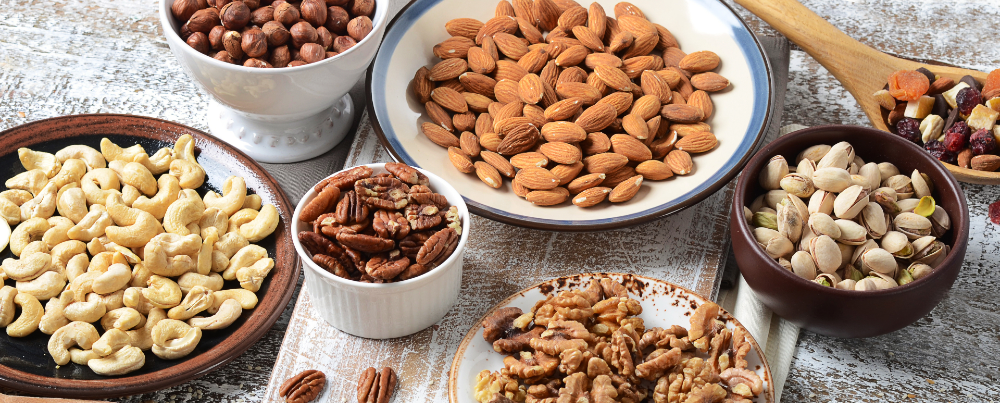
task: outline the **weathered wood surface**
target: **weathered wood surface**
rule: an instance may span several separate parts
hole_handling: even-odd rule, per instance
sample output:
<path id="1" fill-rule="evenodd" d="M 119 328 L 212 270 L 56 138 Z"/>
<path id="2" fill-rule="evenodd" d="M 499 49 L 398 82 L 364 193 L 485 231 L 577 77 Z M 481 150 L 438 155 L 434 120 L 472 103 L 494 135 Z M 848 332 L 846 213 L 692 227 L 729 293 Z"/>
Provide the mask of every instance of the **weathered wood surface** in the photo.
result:
<path id="1" fill-rule="evenodd" d="M 49 2 L 0 0 L 0 130 L 33 120 L 69 114 L 100 112 L 129 113 L 158 117 L 205 129 L 204 115 L 209 95 L 187 80 L 162 39 L 156 12 L 157 1 L 118 0 L 107 2 L 60 0 Z M 803 331 L 784 394 L 786 402 L 890 402 L 907 401 L 944 402 L 980 402 L 1000 400 L 1000 367 L 993 357 L 1000 346 L 1000 306 L 995 297 L 1000 230 L 986 220 L 986 206 L 1000 197 L 996 187 L 966 185 L 972 216 L 971 241 L 962 273 L 946 300 L 928 316 L 912 326 L 884 337 L 859 340 L 836 340 Z M 1000 32 L 1000 5 L 994 0 L 944 0 L 939 2 L 892 0 L 849 2 L 838 0 L 807 0 L 802 3 L 865 44 L 908 58 L 929 59 L 984 70 L 1000 65 L 1000 48 L 993 45 Z M 291 306 L 269 334 L 238 359 L 204 378 L 151 394 L 120 399 L 127 402 L 261 401 L 291 313 Z M 802 51 L 793 51 L 783 122 L 811 125 L 840 123 L 868 125 L 863 114 L 839 82 Z M 735 6 L 759 34 L 774 35 L 773 30 Z M 384 346 L 386 354 L 392 351 L 416 354 L 390 342 Z M 336 382 L 355 382 L 356 373 L 331 378 Z M 536 238 L 560 246 L 560 236 Z M 565 268 L 554 267 L 550 275 L 564 274 Z M 635 265 L 624 257 L 614 265 Z M 394 0 L 393 9 L 400 9 L 402 1 Z"/>

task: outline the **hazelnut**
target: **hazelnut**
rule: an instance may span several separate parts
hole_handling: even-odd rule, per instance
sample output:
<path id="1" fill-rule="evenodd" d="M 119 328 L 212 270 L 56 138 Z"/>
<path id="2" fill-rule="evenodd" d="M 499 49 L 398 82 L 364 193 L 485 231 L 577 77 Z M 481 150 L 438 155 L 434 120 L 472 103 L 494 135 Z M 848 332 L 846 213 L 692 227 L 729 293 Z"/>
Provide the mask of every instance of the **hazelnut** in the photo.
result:
<path id="1" fill-rule="evenodd" d="M 307 43 L 302 45 L 300 49 L 300 54 L 303 60 L 307 63 L 314 63 L 323 60 L 325 57 L 326 52 L 321 45 L 314 43 Z"/>
<path id="2" fill-rule="evenodd" d="M 289 48 L 289 52 L 290 54 L 291 60 L 295 61 L 296 60 L 302 60 L 299 50 L 295 48 Z"/>
<path id="3" fill-rule="evenodd" d="M 270 21 L 273 21 L 274 9 L 272 6 L 265 6 L 255 9 L 251 14 L 250 23 L 254 25 L 261 26 Z"/>
<path id="4" fill-rule="evenodd" d="M 289 51 L 288 46 L 280 46 L 272 49 L 269 61 L 272 66 L 277 68 L 286 67 L 291 60 L 291 55 Z"/>
<path id="5" fill-rule="evenodd" d="M 357 16 L 371 16 L 374 10 L 375 4 L 375 0 L 354 0 L 350 10 L 352 15 Z"/>
<path id="6" fill-rule="evenodd" d="M 326 27 L 320 27 L 316 29 L 318 38 L 317 44 L 318 42 L 324 49 L 328 50 L 332 45 L 333 41 L 336 36 L 329 31 Z"/>
<path id="7" fill-rule="evenodd" d="M 301 18 L 316 27 L 322 26 L 327 21 L 327 7 L 324 0 L 303 0 L 300 7 Z"/>
<path id="8" fill-rule="evenodd" d="M 327 50 L 325 58 L 330 58 L 339 55 L 339 53 L 338 52 L 328 51 Z"/>
<path id="9" fill-rule="evenodd" d="M 227 63 L 234 64 L 235 64 L 235 62 L 228 52 L 224 50 L 217 52 L 213 58 Z"/>
<path id="10" fill-rule="evenodd" d="M 263 56 L 267 51 L 267 43 L 265 35 L 259 28 L 253 27 L 242 35 L 241 47 L 246 56 L 252 58 Z"/>
<path id="11" fill-rule="evenodd" d="M 197 32 L 208 33 L 215 26 L 220 25 L 221 21 L 219 15 L 218 10 L 214 8 L 208 8 L 200 10 L 193 13 L 187 24 L 189 29 L 193 32 Z"/>
<path id="12" fill-rule="evenodd" d="M 300 60 L 293 60 L 293 61 L 289 63 L 287 67 L 294 67 L 306 65 L 306 64 L 304 61 Z"/>
<path id="13" fill-rule="evenodd" d="M 209 4 L 211 5 L 211 6 L 221 10 L 221 8 L 233 1 L 234 0 L 213 0 L 213 2 Z"/>
<path id="14" fill-rule="evenodd" d="M 365 16 L 359 16 L 350 21 L 347 26 L 348 35 L 359 42 L 365 38 L 373 29 L 373 24 L 369 17 Z"/>
<path id="15" fill-rule="evenodd" d="M 326 0 L 326 4 L 329 6 L 334 6 L 343 7 L 350 3 L 350 0 Z"/>
<path id="16" fill-rule="evenodd" d="M 220 50 L 224 49 L 223 44 L 223 37 L 226 31 L 225 27 L 220 25 L 212 28 L 208 35 L 209 40 L 212 50 Z"/>
<path id="17" fill-rule="evenodd" d="M 261 4 L 260 0 L 242 0 L 250 10 L 255 10 L 260 7 L 260 3 Z"/>
<path id="18" fill-rule="evenodd" d="M 275 0 L 269 5 L 276 8 L 281 4 L 287 3 L 287 1 L 285 0 Z"/>
<path id="19" fill-rule="evenodd" d="M 210 49 L 210 45 L 208 37 L 205 33 L 199 32 L 194 32 L 186 41 L 186 43 L 197 51 L 204 54 L 208 53 Z"/>
<path id="20" fill-rule="evenodd" d="M 186 21 L 197 11 L 205 7 L 199 7 L 198 0 L 175 0 L 171 7 L 171 11 L 174 17 L 182 21 Z"/>
<path id="21" fill-rule="evenodd" d="M 230 56 L 232 58 L 238 60 L 242 59 L 244 55 L 242 48 L 242 33 L 235 31 L 229 31 L 224 34 L 223 41 L 223 46 Z"/>
<path id="22" fill-rule="evenodd" d="M 269 68 L 274 67 L 266 61 L 254 58 L 250 58 L 245 61 L 243 65 L 246 67 L 265 68 Z"/>
<path id="23" fill-rule="evenodd" d="M 316 29 L 306 21 L 300 21 L 292 26 L 290 30 L 291 38 L 293 46 L 300 47 L 307 43 L 316 43 L 318 40 L 318 35 Z"/>
<path id="24" fill-rule="evenodd" d="M 274 47 L 283 45 L 288 42 L 290 35 L 289 31 L 280 23 L 276 21 L 269 21 L 263 25 L 262 30 L 266 36 L 268 45 Z"/>
<path id="25" fill-rule="evenodd" d="M 286 26 L 290 26 L 298 21 L 300 17 L 299 11 L 292 5 L 288 3 L 283 3 L 276 6 L 275 7 L 273 16 L 274 20 L 279 22 Z"/>
<path id="26" fill-rule="evenodd" d="M 242 28 L 250 21 L 250 9 L 241 1 L 234 1 L 224 6 L 220 11 L 220 16 L 222 24 L 229 30 L 234 30 Z"/>
<path id="27" fill-rule="evenodd" d="M 358 43 L 350 36 L 339 36 L 334 40 L 333 47 L 334 51 L 341 53 L 345 52 L 352 47 Z"/>
<path id="28" fill-rule="evenodd" d="M 332 33 L 339 35 L 346 34 L 346 29 L 347 25 L 350 20 L 350 16 L 344 8 L 337 6 L 328 7 L 328 16 L 324 26 Z"/>
<path id="29" fill-rule="evenodd" d="M 187 22 L 180 27 L 178 34 L 181 38 L 181 39 L 186 41 L 188 37 L 192 34 L 192 33 Z"/>

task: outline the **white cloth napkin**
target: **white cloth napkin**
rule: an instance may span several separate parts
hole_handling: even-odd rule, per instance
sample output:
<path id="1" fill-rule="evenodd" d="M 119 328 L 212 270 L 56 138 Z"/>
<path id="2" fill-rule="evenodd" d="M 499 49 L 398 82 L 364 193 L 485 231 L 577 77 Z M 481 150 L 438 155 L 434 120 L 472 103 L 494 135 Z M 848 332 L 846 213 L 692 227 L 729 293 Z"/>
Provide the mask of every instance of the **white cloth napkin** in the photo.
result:
<path id="1" fill-rule="evenodd" d="M 780 402 L 782 392 L 793 358 L 799 334 L 799 327 L 775 315 L 758 299 L 740 274 L 733 288 L 726 290 L 720 290 L 717 300 L 720 305 L 734 316 L 750 333 L 764 351 L 770 370 L 775 392 L 775 403 Z M 807 127 L 794 124 L 780 128 L 779 136 Z"/>

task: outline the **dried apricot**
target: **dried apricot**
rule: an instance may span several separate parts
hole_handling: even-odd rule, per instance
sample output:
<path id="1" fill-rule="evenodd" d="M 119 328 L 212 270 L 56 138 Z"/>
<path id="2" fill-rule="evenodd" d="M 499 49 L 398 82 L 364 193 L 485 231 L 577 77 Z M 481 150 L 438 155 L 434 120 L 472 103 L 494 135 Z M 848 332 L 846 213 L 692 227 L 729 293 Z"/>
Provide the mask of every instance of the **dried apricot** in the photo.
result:
<path id="1" fill-rule="evenodd" d="M 901 101 L 913 101 L 918 99 L 928 91 L 930 83 L 927 77 L 923 74 L 919 72 L 910 70 L 901 70 L 893 73 L 889 76 L 888 81 L 890 95 Z"/>
<path id="2" fill-rule="evenodd" d="M 982 96 L 984 100 L 988 100 L 995 97 L 1000 96 L 1000 69 L 996 69 L 989 73 L 982 91 Z"/>

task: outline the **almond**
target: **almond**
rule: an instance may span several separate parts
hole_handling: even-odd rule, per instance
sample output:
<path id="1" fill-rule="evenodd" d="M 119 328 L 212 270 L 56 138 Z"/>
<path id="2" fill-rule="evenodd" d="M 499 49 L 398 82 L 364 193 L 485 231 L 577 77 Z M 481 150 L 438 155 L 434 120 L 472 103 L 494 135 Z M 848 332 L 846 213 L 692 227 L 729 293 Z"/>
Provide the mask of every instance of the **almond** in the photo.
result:
<path id="1" fill-rule="evenodd" d="M 465 72 L 458 77 L 463 86 L 469 91 L 488 97 L 492 98 L 495 96 L 494 91 L 497 81 L 490 77 L 480 73 L 474 72 Z"/>
<path id="2" fill-rule="evenodd" d="M 535 146 L 539 138 L 538 130 L 532 124 L 524 123 L 515 127 L 508 132 L 498 146 L 496 152 L 502 155 L 514 155 L 529 150 Z"/>
<path id="3" fill-rule="evenodd" d="M 622 69 L 630 79 L 634 79 L 639 78 L 644 71 L 656 69 L 656 57 L 645 55 L 643 56 L 635 56 L 624 60 Z"/>
<path id="4" fill-rule="evenodd" d="M 680 84 L 681 80 L 681 75 L 675 71 L 671 69 L 665 69 L 655 72 L 667 85 L 668 89 L 675 88 Z"/>
<path id="5" fill-rule="evenodd" d="M 592 86 L 598 90 L 602 95 L 608 93 L 612 90 L 607 85 L 595 72 L 590 72 L 587 78 L 586 83 Z"/>
<path id="6" fill-rule="evenodd" d="M 943 93 L 954 87 L 955 83 L 953 79 L 946 77 L 940 77 L 932 82 L 929 87 L 927 94 L 932 95 Z M 1000 94 L 995 91 L 987 91 L 985 88 L 982 94 L 984 99 L 989 99 L 993 97 L 1000 96 Z"/>
<path id="7" fill-rule="evenodd" d="M 609 195 L 608 200 L 613 203 L 618 203 L 627 201 L 633 198 L 638 192 L 641 186 L 643 179 L 643 175 L 636 175 L 616 185 Z"/>
<path id="8" fill-rule="evenodd" d="M 672 93 L 669 86 L 662 77 L 662 76 L 653 71 L 643 71 L 640 77 L 641 87 L 644 94 L 648 96 L 649 95 L 656 96 L 661 104 L 669 103 L 672 97 Z"/>
<path id="9" fill-rule="evenodd" d="M 557 21 L 557 27 L 567 32 L 571 31 L 575 27 L 584 25 L 587 21 L 588 14 L 586 9 L 578 5 L 564 10 Z"/>
<path id="10" fill-rule="evenodd" d="M 580 207 L 590 207 L 600 203 L 606 199 L 608 194 L 611 192 L 611 188 L 605 187 L 593 187 L 582 191 L 572 198 L 572 203 Z"/>
<path id="11" fill-rule="evenodd" d="M 529 43 L 536 44 L 544 43 L 544 36 L 533 24 L 529 19 L 518 16 L 516 19 L 520 31 L 524 38 L 528 40 Z"/>
<path id="12" fill-rule="evenodd" d="M 617 115 L 617 111 L 615 107 L 609 104 L 597 103 L 585 109 L 577 119 L 575 123 L 588 132 L 594 132 L 599 131 L 607 127 L 613 123 Z"/>
<path id="13" fill-rule="evenodd" d="M 567 185 L 567 189 L 573 194 L 577 194 L 587 189 L 600 185 L 602 181 L 606 178 L 606 175 L 602 173 L 593 173 L 591 174 L 583 175 L 576 178 Z"/>
<path id="14" fill-rule="evenodd" d="M 523 116 L 529 119 L 534 126 L 539 128 L 543 126 L 548 120 L 544 117 L 544 110 L 540 106 L 532 104 L 525 104 L 523 110 Z"/>
<path id="15" fill-rule="evenodd" d="M 513 0 L 512 5 L 515 12 L 515 16 L 520 19 L 524 19 L 528 21 L 534 27 L 535 21 L 532 9 L 532 0 Z"/>
<path id="16" fill-rule="evenodd" d="M 483 95 L 471 92 L 463 92 L 462 94 L 470 110 L 477 113 L 482 113 L 488 111 L 488 105 L 494 101 L 490 98 Z"/>
<path id="17" fill-rule="evenodd" d="M 517 62 L 517 66 L 521 67 L 526 73 L 539 73 L 549 61 L 551 55 L 547 49 L 535 49 L 530 51 Z"/>
<path id="18" fill-rule="evenodd" d="M 707 120 L 712 115 L 714 108 L 713 103 L 708 93 L 702 90 L 698 90 L 693 92 L 691 96 L 687 99 L 687 104 L 699 108 L 702 112 L 703 116 L 702 120 Z"/>
<path id="19" fill-rule="evenodd" d="M 506 104 L 500 108 L 493 117 L 494 126 L 493 124 L 494 133 L 505 134 L 503 128 L 522 123 L 529 122 L 531 120 L 525 119 L 514 121 L 508 121 L 508 119 L 520 117 L 523 117 L 523 103 L 519 100 Z"/>
<path id="20" fill-rule="evenodd" d="M 493 123 L 492 118 L 489 113 L 481 113 L 477 119 L 476 124 L 475 133 L 477 136 L 481 136 L 485 133 L 489 132 L 493 132 Z"/>
<path id="21" fill-rule="evenodd" d="M 680 60 L 682 60 L 687 54 L 677 47 L 669 47 L 664 50 L 662 57 L 664 61 L 665 65 L 669 67 L 679 67 Z"/>
<path id="22" fill-rule="evenodd" d="M 513 34 L 517 32 L 518 26 L 516 20 L 510 16 L 498 16 L 487 21 L 477 33 L 476 40 L 476 44 L 482 44 L 484 37 L 493 37 L 495 33 L 505 32 L 503 33 Z"/>
<path id="23" fill-rule="evenodd" d="M 529 52 L 527 45 L 519 38 L 513 35 L 504 32 L 500 32 L 493 35 L 494 42 L 496 43 L 498 49 L 501 53 L 514 60 L 517 60 Z"/>
<path id="24" fill-rule="evenodd" d="M 544 167 L 548 165 L 549 161 L 545 155 L 539 152 L 525 152 L 512 156 L 509 162 L 513 166 L 519 169 L 522 169 L 530 167 Z"/>
<path id="25" fill-rule="evenodd" d="M 555 176 L 552 172 L 544 168 L 534 167 L 530 167 L 519 170 L 515 177 L 521 185 L 529 189 L 536 190 L 546 190 L 554 188 L 559 185 L 559 178 Z"/>
<path id="26" fill-rule="evenodd" d="M 632 44 L 625 53 L 621 56 L 624 61 L 634 57 L 647 55 L 654 50 L 658 42 L 658 35 L 654 32 L 636 36 Z"/>
<path id="27" fill-rule="evenodd" d="M 657 35 L 656 28 L 645 18 L 629 14 L 617 17 L 617 22 L 620 29 L 630 32 L 633 36 L 637 38 L 643 35 L 652 34 Z"/>
<path id="28" fill-rule="evenodd" d="M 438 87 L 448 88 L 453 90 L 457 92 L 462 92 L 466 90 L 463 84 L 456 78 L 453 78 L 446 81 L 439 82 L 437 83 Z"/>
<path id="29" fill-rule="evenodd" d="M 516 16 L 516 12 L 512 5 L 506 1 L 500 1 L 497 5 L 495 11 L 495 16 L 499 17 L 502 16 L 507 16 L 514 17 Z"/>
<path id="30" fill-rule="evenodd" d="M 466 131 L 461 133 L 460 138 L 460 150 L 471 159 L 479 156 L 481 149 L 478 136 L 470 132 Z"/>
<path id="31" fill-rule="evenodd" d="M 536 25 L 544 31 L 551 31 L 552 29 L 557 27 L 559 18 L 561 13 L 556 5 L 550 0 L 535 0 L 533 3 L 533 14 L 536 20 Z"/>
<path id="32" fill-rule="evenodd" d="M 646 120 L 652 119 L 654 116 L 658 116 L 661 109 L 660 99 L 655 95 L 645 95 L 636 100 L 632 105 L 631 114 L 637 115 L 643 119 Z"/>
<path id="33" fill-rule="evenodd" d="M 457 58 L 453 58 L 451 59 L 446 59 L 438 63 L 430 69 L 428 77 L 431 81 L 444 81 L 459 77 L 463 73 L 467 70 L 468 65 L 465 59 Z"/>
<path id="34" fill-rule="evenodd" d="M 628 92 L 613 92 L 597 102 L 598 104 L 603 103 L 611 105 L 616 109 L 616 116 L 628 111 L 632 104 L 633 98 L 633 94 Z"/>
<path id="35" fill-rule="evenodd" d="M 639 164 L 635 168 L 636 172 L 644 177 L 644 178 L 655 181 L 668 179 L 674 175 L 670 167 L 662 161 L 650 159 Z"/>
<path id="36" fill-rule="evenodd" d="M 496 122 L 494 127 L 501 138 L 506 138 L 506 136 L 520 126 L 525 125 L 536 127 L 531 121 L 530 119 L 522 116 L 518 116 L 516 117 L 508 118 L 497 121 Z M 508 104 L 511 105 L 518 105 L 516 104 Z"/>
<path id="37" fill-rule="evenodd" d="M 709 51 L 697 51 L 684 56 L 678 63 L 678 67 L 692 73 L 700 73 L 714 70 L 720 64 L 721 60 L 716 53 Z"/>
<path id="38" fill-rule="evenodd" d="M 496 67 L 496 61 L 490 56 L 480 47 L 473 47 L 468 50 L 467 59 L 469 69 L 475 73 L 486 74 L 493 72 Z"/>
<path id="39" fill-rule="evenodd" d="M 580 25 L 580 26 L 573 27 L 572 31 L 574 36 L 586 47 L 595 52 L 604 52 L 604 45 L 600 37 L 592 30 L 585 26 Z"/>
<path id="40" fill-rule="evenodd" d="M 581 147 L 585 155 L 593 155 L 608 152 L 612 146 L 609 137 L 604 133 L 600 132 L 588 133 L 586 139 L 581 143 Z"/>
<path id="41" fill-rule="evenodd" d="M 454 131 L 463 132 L 467 132 L 474 129 L 476 118 L 474 113 L 470 112 L 464 112 L 466 113 L 455 114 L 452 116 L 452 120 Z"/>
<path id="42" fill-rule="evenodd" d="M 704 117 L 701 109 L 690 105 L 672 104 L 663 106 L 661 110 L 661 115 L 666 119 L 673 122 L 684 123 L 693 123 L 701 121 Z"/>
<path id="43" fill-rule="evenodd" d="M 451 115 L 439 105 L 433 101 L 428 101 L 425 105 L 425 110 L 430 120 L 450 132 L 454 131 Z"/>
<path id="44" fill-rule="evenodd" d="M 680 150 L 673 150 L 668 153 L 664 160 L 664 161 L 670 168 L 673 173 L 677 175 L 685 175 L 690 174 L 693 170 L 693 162 L 690 156 L 687 152 Z"/>
<path id="45" fill-rule="evenodd" d="M 582 153 L 579 148 L 571 144 L 563 142 L 545 142 L 539 148 L 539 152 L 546 156 L 551 161 L 561 164 L 572 164 L 582 160 Z"/>
<path id="46" fill-rule="evenodd" d="M 587 27 L 596 35 L 598 39 L 604 38 L 607 19 L 606 14 L 602 6 L 598 3 L 594 2 L 589 6 L 588 15 Z"/>
<path id="47" fill-rule="evenodd" d="M 554 103 L 544 110 L 544 117 L 549 120 L 558 121 L 568 120 L 574 117 L 582 108 L 582 102 L 580 98 L 568 98 Z M 544 127 L 543 129 L 543 137 L 544 135 Z"/>
<path id="48" fill-rule="evenodd" d="M 475 43 L 469 38 L 459 36 L 455 36 L 444 41 L 436 45 L 432 48 L 433 53 L 438 57 L 442 59 L 457 58 L 466 58 L 471 47 L 475 47 Z"/>
<path id="49" fill-rule="evenodd" d="M 633 167 L 628 166 L 624 166 L 613 171 L 607 173 L 605 179 L 602 183 L 602 185 L 613 188 L 619 184 L 637 175 Z"/>
<path id="50" fill-rule="evenodd" d="M 518 95 L 523 102 L 527 104 L 534 104 L 539 102 L 542 98 L 544 90 L 543 87 L 543 83 L 539 76 L 535 74 L 527 74 L 518 82 Z"/>
<path id="51" fill-rule="evenodd" d="M 557 84 L 561 69 L 556 65 L 554 60 L 549 60 L 538 74 L 543 82 L 554 88 Z"/>
<path id="52" fill-rule="evenodd" d="M 644 19 L 647 18 L 642 11 L 636 6 L 628 2 L 618 2 L 614 7 L 614 11 L 616 18 L 620 18 L 623 15 L 632 15 L 640 17 Z"/>
<path id="53" fill-rule="evenodd" d="M 502 79 L 497 81 L 496 85 L 494 87 L 494 96 L 500 103 L 507 104 L 520 101 L 519 90 L 519 82 L 514 80 L 506 79 Z"/>
<path id="54" fill-rule="evenodd" d="M 978 155 L 971 158 L 970 165 L 972 169 L 982 171 L 987 171 L 991 172 L 1000 169 L 1000 156 L 988 154 L 981 154 L 983 155 Z"/>
<path id="55" fill-rule="evenodd" d="M 590 49 L 582 45 L 575 45 L 558 54 L 560 55 L 555 59 L 556 63 L 559 67 L 568 67 L 575 66 L 583 62 L 590 53 Z"/>
<path id="56" fill-rule="evenodd" d="M 686 100 L 683 94 L 679 93 L 681 92 L 674 91 L 672 94 L 672 99 L 670 103 L 671 104 L 682 104 L 680 105 L 686 104 Z M 688 86 L 690 86 L 689 83 Z"/>
<path id="57" fill-rule="evenodd" d="M 481 156 L 485 162 L 492 166 L 502 175 L 511 178 L 515 175 L 514 166 L 504 157 L 492 151 L 482 151 Z"/>
<path id="58" fill-rule="evenodd" d="M 666 28 L 659 24 L 653 24 L 657 31 L 659 37 L 659 41 L 656 49 L 663 50 L 671 47 L 678 48 L 680 47 L 674 35 Z"/>
<path id="59" fill-rule="evenodd" d="M 480 144 L 484 149 L 496 152 L 498 150 L 500 142 L 502 141 L 496 133 L 488 132 L 480 135 Z"/>
<path id="60" fill-rule="evenodd" d="M 464 113 L 468 111 L 468 106 L 463 95 L 457 91 L 447 87 L 437 87 L 431 93 L 432 100 L 444 108 L 459 113 Z"/>
<path id="61" fill-rule="evenodd" d="M 702 153 L 713 149 L 718 143 L 716 136 L 710 132 L 699 132 L 679 139 L 675 145 L 676 149 L 691 153 Z"/>
<path id="62" fill-rule="evenodd" d="M 562 188 L 557 188 L 550 190 L 538 190 L 530 191 L 525 197 L 527 201 L 539 206 L 549 206 L 561 204 L 569 198 L 569 192 Z"/>
<path id="63" fill-rule="evenodd" d="M 583 170 L 584 166 L 582 162 L 579 161 L 571 164 L 562 164 L 554 166 L 549 170 L 560 179 L 560 186 L 566 185 L 579 176 L 580 172 Z"/>
<path id="64" fill-rule="evenodd" d="M 514 62 L 506 60 L 498 60 L 494 78 L 499 81 L 506 79 L 516 82 L 520 80 L 525 75 L 529 73 L 528 70 Z"/>
<path id="65" fill-rule="evenodd" d="M 628 158 L 621 154 L 604 152 L 606 153 L 595 154 L 585 158 L 583 161 L 585 169 L 590 173 L 606 173 L 611 172 L 624 166 L 628 163 Z"/>
<path id="66" fill-rule="evenodd" d="M 678 137 L 675 131 L 674 133 L 669 133 L 665 136 L 657 139 L 650 144 L 649 147 L 652 153 L 654 159 L 661 159 L 666 157 L 670 151 L 672 151 Z"/>
<path id="67" fill-rule="evenodd" d="M 457 18 L 449 21 L 445 24 L 445 28 L 448 33 L 453 36 L 464 37 L 470 39 L 475 39 L 477 34 L 484 24 L 480 21 L 472 18 Z"/>
<path id="68" fill-rule="evenodd" d="M 624 156 L 631 161 L 641 162 L 652 159 L 652 154 L 647 146 L 637 139 L 629 135 L 623 134 L 616 134 L 611 137 L 612 148 L 613 152 Z"/>
<path id="69" fill-rule="evenodd" d="M 469 156 L 460 149 L 455 147 L 448 147 L 448 154 L 450 162 L 461 172 L 466 173 L 471 173 L 475 171 L 475 168 Z"/>
<path id="70" fill-rule="evenodd" d="M 670 125 L 669 130 L 671 131 L 675 131 L 679 137 L 685 137 L 691 134 L 702 132 L 709 132 L 712 130 L 711 126 L 706 123 L 702 122 L 696 122 L 698 123 L 684 124 L 680 124 L 676 123 Z"/>
<path id="71" fill-rule="evenodd" d="M 629 78 L 622 70 L 603 65 L 596 65 L 594 71 L 601 80 L 609 87 L 618 91 L 631 92 L 632 83 Z"/>
<path id="72" fill-rule="evenodd" d="M 429 79 L 430 70 L 425 67 L 421 67 L 415 74 L 413 81 L 413 87 L 414 95 L 423 103 L 430 101 L 430 94 L 434 87 L 434 82 Z"/>
<path id="73" fill-rule="evenodd" d="M 714 72 L 706 72 L 702 73 L 696 74 L 690 78 L 690 82 L 693 87 L 697 89 L 712 92 L 720 91 L 726 89 L 730 83 L 728 79 Z"/>
<path id="74" fill-rule="evenodd" d="M 491 37 L 485 37 L 480 45 L 486 55 L 490 56 L 494 61 L 500 61 L 499 52 L 494 41 Z"/>
<path id="75" fill-rule="evenodd" d="M 544 124 L 540 132 L 544 140 L 551 142 L 558 142 L 575 143 L 583 141 L 587 138 L 587 132 L 578 125 L 572 122 L 564 121 L 555 121 Z"/>
<path id="76" fill-rule="evenodd" d="M 573 66 L 562 70 L 557 80 L 556 87 L 560 84 L 569 82 L 580 83 L 584 83 L 587 77 L 587 73 L 581 67 Z"/>
<path id="77" fill-rule="evenodd" d="M 676 67 L 670 67 L 670 69 L 675 71 L 680 74 L 680 80 L 678 85 L 673 88 L 683 96 L 682 102 L 687 99 L 694 90 L 694 89 L 690 81 L 689 76 L 685 74 L 686 72 Z M 704 74 L 715 74 L 713 73 L 701 73 Z"/>
<path id="78" fill-rule="evenodd" d="M 516 195 L 523 198 L 532 191 L 520 184 L 516 177 L 511 181 L 513 193 Z"/>
<path id="79" fill-rule="evenodd" d="M 622 120 L 622 126 L 626 133 L 629 134 L 626 136 L 640 143 L 650 137 L 649 128 L 644 120 L 639 116 L 635 114 L 628 114 Z M 612 138 L 612 144 L 614 144 L 614 138 Z"/>
<path id="80" fill-rule="evenodd" d="M 592 105 L 601 99 L 603 95 L 598 89 L 591 85 L 586 83 L 570 82 L 565 82 L 557 85 L 555 89 L 556 93 L 563 99 L 574 98 L 580 99 L 584 105 Z"/>
<path id="81" fill-rule="evenodd" d="M 434 143 L 446 148 L 449 147 L 459 147 L 459 141 L 457 137 L 440 126 L 436 124 L 428 122 L 425 122 L 421 124 L 422 133 Z"/>
<path id="82" fill-rule="evenodd" d="M 489 186 L 496 189 L 501 187 L 503 183 L 499 172 L 491 165 L 482 161 L 477 161 L 474 165 L 475 171 L 478 177 Z"/>
<path id="83" fill-rule="evenodd" d="M 646 121 L 647 129 L 649 134 L 645 144 L 650 144 L 654 139 L 662 137 L 665 133 L 665 127 L 661 127 L 662 117 L 658 115 Z"/>
<path id="84" fill-rule="evenodd" d="M 631 32 L 627 31 L 622 31 L 614 35 L 610 40 L 608 45 L 607 50 L 613 53 L 617 53 L 630 47 L 634 41 L 635 37 Z"/>

